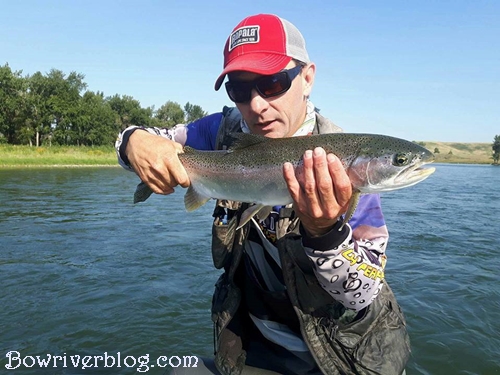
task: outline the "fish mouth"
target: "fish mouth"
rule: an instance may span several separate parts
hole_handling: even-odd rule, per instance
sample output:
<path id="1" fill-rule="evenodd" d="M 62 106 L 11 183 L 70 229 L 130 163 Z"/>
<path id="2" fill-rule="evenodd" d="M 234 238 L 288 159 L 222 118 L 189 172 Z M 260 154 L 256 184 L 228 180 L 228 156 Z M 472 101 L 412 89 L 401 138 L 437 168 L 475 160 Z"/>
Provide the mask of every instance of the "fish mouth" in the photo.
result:
<path id="1" fill-rule="evenodd" d="M 360 175 L 355 172 L 351 172 L 349 176 L 357 189 L 362 193 L 378 193 L 396 190 L 414 185 L 424 180 L 434 173 L 437 168 L 431 167 L 424 167 L 424 165 L 432 163 L 435 160 L 424 160 L 420 159 L 405 167 L 398 167 L 391 164 L 384 163 L 371 159 L 364 168 L 362 167 L 359 169 L 363 170 L 363 175 Z"/>
<path id="2" fill-rule="evenodd" d="M 434 167 L 423 167 L 424 165 L 432 163 L 433 161 L 423 163 L 419 163 L 413 166 L 402 171 L 396 176 L 394 180 L 395 186 L 405 187 L 414 185 L 422 181 L 428 177 L 435 172 L 436 168 Z"/>

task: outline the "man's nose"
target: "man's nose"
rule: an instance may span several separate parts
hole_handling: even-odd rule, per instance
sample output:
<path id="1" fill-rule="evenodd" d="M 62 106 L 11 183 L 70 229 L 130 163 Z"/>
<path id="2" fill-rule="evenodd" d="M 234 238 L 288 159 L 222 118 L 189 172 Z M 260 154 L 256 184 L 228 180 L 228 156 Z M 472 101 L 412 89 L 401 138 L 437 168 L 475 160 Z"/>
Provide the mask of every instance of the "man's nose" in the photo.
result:
<path id="1" fill-rule="evenodd" d="M 254 88 L 251 93 L 251 97 L 249 102 L 248 104 L 251 110 L 256 113 L 260 113 L 265 109 L 267 108 L 269 104 L 267 100 L 260 95 Z"/>

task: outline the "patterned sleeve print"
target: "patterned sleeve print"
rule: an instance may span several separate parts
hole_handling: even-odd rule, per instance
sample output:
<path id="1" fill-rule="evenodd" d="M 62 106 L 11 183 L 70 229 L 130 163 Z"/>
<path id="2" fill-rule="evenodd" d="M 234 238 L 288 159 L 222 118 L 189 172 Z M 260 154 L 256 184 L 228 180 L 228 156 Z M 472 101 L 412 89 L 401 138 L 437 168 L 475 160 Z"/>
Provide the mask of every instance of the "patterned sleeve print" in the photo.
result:
<path id="1" fill-rule="evenodd" d="M 313 262 L 315 274 L 323 288 L 336 300 L 340 302 L 347 308 L 358 311 L 369 305 L 379 293 L 383 285 L 384 271 L 386 260 L 385 251 L 388 238 L 387 230 L 381 213 L 378 197 L 371 197 L 360 202 L 357 211 L 357 217 L 353 217 L 349 224 L 345 224 L 341 239 L 325 238 L 312 242 L 303 239 L 306 253 Z M 371 217 L 363 219 L 364 215 L 371 215 Z M 380 213 L 378 219 L 375 217 Z"/>

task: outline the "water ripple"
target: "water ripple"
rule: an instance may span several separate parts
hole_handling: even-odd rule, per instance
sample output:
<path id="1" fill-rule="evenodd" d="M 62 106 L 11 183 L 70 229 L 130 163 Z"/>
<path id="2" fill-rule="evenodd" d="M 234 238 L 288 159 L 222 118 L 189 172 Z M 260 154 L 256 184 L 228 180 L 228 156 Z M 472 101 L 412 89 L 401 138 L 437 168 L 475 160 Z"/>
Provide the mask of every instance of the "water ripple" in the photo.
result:
<path id="1" fill-rule="evenodd" d="M 221 271 L 213 269 L 210 251 L 211 203 L 192 213 L 186 213 L 182 204 L 182 188 L 171 197 L 155 196 L 143 204 L 133 205 L 132 198 L 136 177 L 117 168 L 87 169 L 0 170 L 0 274 L 2 278 L 0 321 L 0 354 L 14 349 L 27 355 L 56 354 L 101 355 L 105 352 L 139 356 L 148 353 L 152 359 L 162 355 L 210 355 L 212 351 L 210 304 L 214 284 Z M 405 313 L 413 350 L 407 374 L 500 374 L 500 251 L 498 243 L 500 202 L 498 198 L 499 170 L 488 166 L 459 166 L 439 165 L 435 175 L 414 187 L 381 195 L 390 234 L 386 275 Z M 65 369 L 46 373 L 75 374 L 90 372 Z M 0 356 L 0 366 L 5 366 L 5 356 Z"/>

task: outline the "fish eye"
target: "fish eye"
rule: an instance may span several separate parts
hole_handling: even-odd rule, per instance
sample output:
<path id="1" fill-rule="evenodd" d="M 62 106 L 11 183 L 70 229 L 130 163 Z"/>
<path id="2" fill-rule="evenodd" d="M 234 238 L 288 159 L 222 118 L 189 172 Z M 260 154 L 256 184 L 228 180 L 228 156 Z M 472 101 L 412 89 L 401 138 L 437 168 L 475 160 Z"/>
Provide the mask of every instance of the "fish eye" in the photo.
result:
<path id="1" fill-rule="evenodd" d="M 401 153 L 395 155 L 393 161 L 393 165 L 398 166 L 404 166 L 408 164 L 409 160 L 408 155 L 403 153 Z"/>

